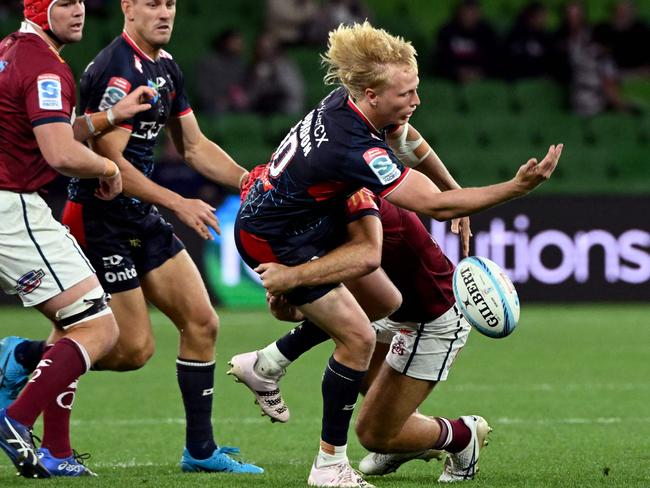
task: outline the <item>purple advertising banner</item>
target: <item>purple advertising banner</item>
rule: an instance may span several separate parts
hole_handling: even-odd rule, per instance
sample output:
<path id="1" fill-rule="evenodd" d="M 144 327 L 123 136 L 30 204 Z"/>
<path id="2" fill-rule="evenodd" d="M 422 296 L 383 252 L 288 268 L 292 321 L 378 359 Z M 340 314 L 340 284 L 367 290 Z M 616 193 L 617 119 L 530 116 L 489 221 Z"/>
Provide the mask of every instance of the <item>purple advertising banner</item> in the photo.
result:
<path id="1" fill-rule="evenodd" d="M 650 197 L 594 196 L 546 196 L 523 198 L 473 216 L 471 226 L 473 234 L 470 254 L 488 257 L 502 266 L 512 279 L 522 300 L 527 301 L 561 302 L 584 301 L 650 301 Z M 432 235 L 454 262 L 458 261 L 460 250 L 459 237 L 450 233 L 448 224 L 429 220 Z"/>

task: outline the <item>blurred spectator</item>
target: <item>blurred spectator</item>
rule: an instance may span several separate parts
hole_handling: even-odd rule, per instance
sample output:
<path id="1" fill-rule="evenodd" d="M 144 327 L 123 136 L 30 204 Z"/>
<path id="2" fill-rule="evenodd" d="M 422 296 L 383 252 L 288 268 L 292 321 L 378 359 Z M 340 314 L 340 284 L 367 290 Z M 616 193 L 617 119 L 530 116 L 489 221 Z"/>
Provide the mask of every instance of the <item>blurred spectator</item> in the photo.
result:
<path id="1" fill-rule="evenodd" d="M 349 25 L 355 23 L 360 23 L 369 18 L 369 13 L 365 3 L 361 0 L 324 0 L 320 10 L 312 26 L 311 39 L 317 44 L 325 45 L 330 31 L 342 24 Z"/>
<path id="2" fill-rule="evenodd" d="M 267 0 L 267 9 L 266 30 L 272 34 L 282 46 L 287 46 L 303 44 L 309 41 L 309 35 L 313 28 L 313 24 L 318 13 L 319 6 L 315 0 Z"/>
<path id="3" fill-rule="evenodd" d="M 563 20 L 557 35 L 558 46 L 567 70 L 567 77 L 571 107 L 576 114 L 583 116 L 592 116 L 607 110 L 633 111 L 634 107 L 623 99 L 620 90 L 620 73 L 612 57 L 605 46 L 596 41 L 590 27 L 587 23 L 585 10 L 581 1 L 571 1 L 565 7 Z"/>
<path id="4" fill-rule="evenodd" d="M 498 60 L 496 55 L 498 40 L 493 28 L 483 17 L 481 6 L 479 0 L 462 0 L 457 7 L 453 19 L 442 27 L 438 34 L 435 64 L 440 75 L 461 82 L 465 82 L 484 78 L 498 72 Z"/>
<path id="5" fill-rule="evenodd" d="M 623 0 L 615 3 L 612 10 L 612 15 L 609 21 L 598 26 L 595 33 L 597 39 L 611 49 L 612 55 L 619 68 L 625 72 L 650 74 L 650 27 L 638 18 L 635 4 L 630 0 Z"/>
<path id="6" fill-rule="evenodd" d="M 2 0 L 0 3 L 0 20 L 6 19 L 10 17 L 14 17 L 18 15 L 22 15 L 23 11 L 23 0 Z M 4 33 L 0 35 L 0 39 L 4 37 L 8 33 Z"/>
<path id="7" fill-rule="evenodd" d="M 250 109 L 261 114 L 270 114 L 274 113 L 293 114 L 302 112 L 304 104 L 305 94 L 304 80 L 296 64 L 285 56 L 280 46 L 271 33 L 267 32 L 260 35 L 256 42 L 254 59 L 247 80 L 247 91 L 250 101 Z"/>
<path id="8" fill-rule="evenodd" d="M 229 29 L 216 36 L 212 42 L 212 52 L 198 63 L 196 76 L 197 84 L 197 92 L 200 105 L 205 112 L 212 114 L 241 111 L 247 108 L 248 100 L 244 88 L 244 79 L 246 72 L 246 64 L 243 57 L 244 41 L 242 34 L 238 30 Z"/>
<path id="9" fill-rule="evenodd" d="M 552 37 L 548 29 L 548 10 L 540 1 L 534 1 L 525 6 L 519 15 L 506 40 L 506 51 L 507 57 L 506 76 L 511 79 L 539 77 L 549 76 L 551 72 L 552 50 Z"/>

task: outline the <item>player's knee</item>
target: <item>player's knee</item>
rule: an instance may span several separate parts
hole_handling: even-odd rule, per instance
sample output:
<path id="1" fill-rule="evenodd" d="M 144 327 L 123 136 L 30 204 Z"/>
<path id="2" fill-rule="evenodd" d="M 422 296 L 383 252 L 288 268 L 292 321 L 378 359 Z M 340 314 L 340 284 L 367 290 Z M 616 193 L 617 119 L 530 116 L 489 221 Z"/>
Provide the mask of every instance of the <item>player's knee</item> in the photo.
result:
<path id="1" fill-rule="evenodd" d="M 368 327 L 361 330 L 357 329 L 352 330 L 348 330 L 345 336 L 341 338 L 341 343 L 336 347 L 339 351 L 339 357 L 348 362 L 358 369 L 367 369 L 369 363 L 374 349 L 375 341 L 375 334 L 372 328 Z"/>
<path id="2" fill-rule="evenodd" d="M 219 325 L 219 320 L 217 315 L 211 308 L 210 311 L 204 313 L 190 321 L 185 332 L 194 338 L 203 342 L 214 344 L 218 335 Z"/>
<path id="3" fill-rule="evenodd" d="M 381 429 L 374 428 L 372 423 L 370 423 L 360 415 L 357 419 L 355 426 L 355 430 L 358 438 L 363 447 L 371 452 L 382 453 L 390 452 L 389 438 L 384 433 Z"/>

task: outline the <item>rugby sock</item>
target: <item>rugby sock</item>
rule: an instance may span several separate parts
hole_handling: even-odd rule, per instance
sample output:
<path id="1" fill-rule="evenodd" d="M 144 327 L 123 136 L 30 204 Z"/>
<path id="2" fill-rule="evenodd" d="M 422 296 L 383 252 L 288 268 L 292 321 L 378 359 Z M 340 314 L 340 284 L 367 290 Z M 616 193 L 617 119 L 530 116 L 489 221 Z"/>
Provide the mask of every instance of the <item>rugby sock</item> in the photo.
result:
<path id="1" fill-rule="evenodd" d="M 207 459 L 212 455 L 217 446 L 214 440 L 211 420 L 214 383 L 215 361 L 206 362 L 184 359 L 179 357 L 176 362 L 177 378 L 185 409 L 186 423 L 186 446 L 191 456 L 197 459 Z"/>
<path id="2" fill-rule="evenodd" d="M 347 452 L 347 444 L 342 446 L 334 446 L 335 453 L 331 454 L 324 452 L 322 446 L 319 450 L 316 460 L 316 467 L 322 467 L 335 465 L 348 460 L 346 450 Z"/>
<path id="3" fill-rule="evenodd" d="M 78 380 L 75 380 L 45 408 L 43 414 L 44 432 L 41 446 L 48 449 L 53 456 L 57 458 L 66 458 L 73 454 L 70 443 L 69 422 L 76 393 Z"/>
<path id="4" fill-rule="evenodd" d="M 323 413 L 321 439 L 325 442 L 334 446 L 345 446 L 347 442 L 347 436 L 350 421 L 360 389 L 361 383 L 367 371 L 358 371 L 340 364 L 332 355 L 325 370 L 322 383 Z"/>
<path id="5" fill-rule="evenodd" d="M 288 360 L 279 350 L 275 342 L 270 344 L 258 352 L 258 358 L 254 366 L 255 372 L 261 376 L 272 377 L 276 377 L 283 374 L 285 369 L 292 361 Z"/>
<path id="6" fill-rule="evenodd" d="M 439 438 L 433 446 L 433 449 L 441 450 L 443 449 L 451 453 L 455 453 L 459 452 L 469 445 L 471 438 L 471 431 L 460 418 L 452 420 L 440 417 L 433 418 L 437 421 L 441 429 L 441 432 Z"/>
<path id="7" fill-rule="evenodd" d="M 22 365 L 25 369 L 31 373 L 37 366 L 44 353 L 46 342 L 42 341 L 25 340 L 16 346 L 14 352 L 14 356 L 17 362 Z"/>
<path id="8" fill-rule="evenodd" d="M 307 351 L 330 338 L 328 334 L 310 321 L 306 320 L 293 329 L 275 343 L 280 353 L 290 362 L 295 360 Z"/>
<path id="9" fill-rule="evenodd" d="M 31 428 L 39 414 L 64 391 L 80 376 L 86 372 L 91 364 L 87 353 L 83 347 L 75 341 L 69 338 L 63 338 L 56 342 L 43 356 L 27 384 L 19 396 L 7 409 L 7 413 L 10 417 Z"/>

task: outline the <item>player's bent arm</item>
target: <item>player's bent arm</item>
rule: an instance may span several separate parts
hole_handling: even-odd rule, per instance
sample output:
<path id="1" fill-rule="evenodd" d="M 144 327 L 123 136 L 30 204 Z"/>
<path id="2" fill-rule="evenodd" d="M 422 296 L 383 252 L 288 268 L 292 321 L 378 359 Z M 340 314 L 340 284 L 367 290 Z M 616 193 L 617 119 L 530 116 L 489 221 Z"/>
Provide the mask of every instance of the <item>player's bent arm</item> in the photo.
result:
<path id="1" fill-rule="evenodd" d="M 124 158 L 123 154 L 132 132 L 123 128 L 117 127 L 94 138 L 92 146 L 94 151 L 116 162 L 120 169 L 122 176 L 124 193 L 146 202 L 172 209 L 172 210 L 181 196 L 153 182 Z"/>
<path id="2" fill-rule="evenodd" d="M 385 198 L 392 203 L 407 209 L 426 214 L 438 220 L 445 220 L 472 214 L 526 194 L 531 191 L 549 178 L 553 172 L 558 162 L 563 148 L 562 144 L 550 147 L 544 159 L 538 164 L 536 159 L 531 159 L 525 164 L 520 167 L 514 178 L 508 181 L 484 187 L 456 189 L 438 193 L 438 188 L 425 176 L 417 172 L 412 171 L 398 187 Z"/>
<path id="3" fill-rule="evenodd" d="M 363 276 L 379 268 L 381 263 L 381 252 L 383 233 L 380 219 L 373 215 L 369 215 L 347 224 L 348 236 L 348 241 L 320 258 L 295 267 L 297 279 L 299 286 L 312 286 L 331 283 L 338 283 Z"/>
<path id="4" fill-rule="evenodd" d="M 54 122 L 34 127 L 34 133 L 41 153 L 50 166 L 66 176 L 81 178 L 91 178 L 112 177 L 119 172 L 116 165 L 113 161 L 95 153 L 79 142 L 75 140 L 71 124 L 60 122 Z"/>
<path id="5" fill-rule="evenodd" d="M 285 293 L 299 286 L 313 286 L 331 283 L 335 284 L 361 277 L 375 270 L 380 266 L 381 256 L 381 246 L 383 233 L 380 220 L 375 216 L 365 216 L 348 224 L 348 241 L 321 257 L 297 266 L 287 266 L 276 263 L 263 263 L 254 270 L 259 273 L 263 284 L 267 291 L 274 295 Z"/>
<path id="6" fill-rule="evenodd" d="M 240 182 L 247 171 L 236 163 L 227 153 L 216 144 L 208 139 L 201 131 L 195 116 L 192 112 L 181 117 L 171 119 L 167 122 L 167 127 L 179 153 L 191 167 L 204 176 L 214 182 L 234 188 L 239 190 Z"/>
<path id="7" fill-rule="evenodd" d="M 130 118 L 143 111 L 149 110 L 152 106 L 147 102 L 156 95 L 156 91 L 150 87 L 144 86 L 140 86 L 130 93 L 107 111 L 103 111 L 76 117 L 73 125 L 74 135 L 75 139 L 81 142 L 85 141 L 89 138 L 100 134 L 114 126 Z"/>
<path id="8" fill-rule="evenodd" d="M 442 161 L 429 144 L 413 126 L 407 123 L 401 126 L 395 131 L 388 136 L 387 141 L 389 145 L 400 160 L 406 165 L 414 168 L 428 177 L 443 191 L 453 189 L 460 188 L 460 186 L 449 172 Z"/>

